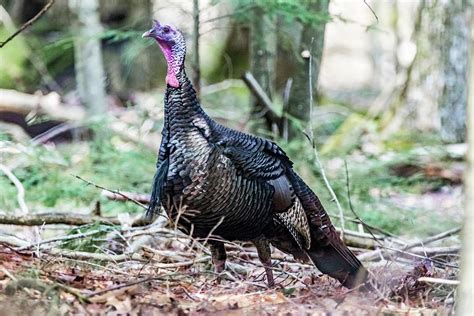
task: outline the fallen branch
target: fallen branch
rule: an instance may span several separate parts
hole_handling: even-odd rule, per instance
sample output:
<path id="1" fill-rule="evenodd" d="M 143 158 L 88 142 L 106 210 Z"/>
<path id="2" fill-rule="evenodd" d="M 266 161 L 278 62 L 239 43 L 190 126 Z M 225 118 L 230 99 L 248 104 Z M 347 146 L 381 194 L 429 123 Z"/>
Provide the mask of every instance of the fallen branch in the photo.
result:
<path id="1" fill-rule="evenodd" d="M 406 247 L 402 248 L 402 250 L 407 250 L 412 248 L 429 244 L 429 243 L 437 241 L 454 235 L 459 233 L 461 231 L 461 227 L 456 227 L 458 228 L 455 228 L 427 238 L 423 240 L 411 243 L 406 246 Z"/>
<path id="2" fill-rule="evenodd" d="M 430 257 L 435 256 L 446 255 L 455 254 L 459 253 L 461 249 L 461 245 L 454 245 L 456 246 L 442 247 L 416 247 L 411 249 L 410 251 L 411 253 L 424 255 Z"/>
<path id="3" fill-rule="evenodd" d="M 161 258 L 154 259 L 154 256 L 149 256 L 145 257 L 139 252 L 133 252 L 120 254 L 97 253 L 78 251 L 71 251 L 66 249 L 52 248 L 43 250 L 42 253 L 48 254 L 48 255 L 80 260 L 88 260 L 111 261 L 115 263 L 129 261 L 138 261 L 142 262 L 157 261 Z M 174 263 L 154 263 L 152 267 L 165 269 L 170 268 L 174 268 L 192 265 L 196 263 L 206 262 L 210 259 L 210 255 L 202 257 Z M 8 236 L 0 235 L 0 242 L 15 247 L 25 247 L 29 246 L 29 243 L 13 236 Z M 169 255 L 169 252 L 162 252 L 158 250 L 153 253 L 162 256 L 165 254 Z"/>
<path id="4" fill-rule="evenodd" d="M 24 93 L 18 91 L 6 89 L 0 89 L 0 111 L 5 111 L 23 114 L 25 115 L 31 112 L 35 112 L 47 115 L 54 119 L 61 121 L 79 121 L 85 118 L 85 110 L 78 106 L 62 104 L 58 93 L 52 92 L 46 95 L 40 95 L 42 94 L 35 95 Z"/>
<path id="5" fill-rule="evenodd" d="M 18 247 L 23 247 L 29 245 L 29 244 L 30 243 L 25 240 L 18 238 L 14 236 L 6 235 L 0 235 L 0 244 L 5 244 L 9 246 Z"/>
<path id="6" fill-rule="evenodd" d="M 108 217 L 92 216 L 88 214 L 55 213 L 41 213 L 37 214 L 30 214 L 21 216 L 7 215 L 6 214 L 0 215 L 0 224 L 6 225 L 29 226 L 52 225 L 61 224 L 73 226 L 78 226 L 96 223 L 107 225 L 121 225 L 120 221 L 115 217 Z"/>
<path id="7" fill-rule="evenodd" d="M 273 110 L 273 104 L 272 102 L 253 75 L 253 74 L 247 71 L 242 78 L 242 79 L 247 86 L 251 92 L 256 98 L 263 109 L 262 113 L 259 115 L 266 117 L 267 121 L 278 124 L 281 119 L 279 115 Z"/>
<path id="8" fill-rule="evenodd" d="M 419 241 L 413 242 L 404 246 L 399 249 L 392 248 L 382 245 L 382 249 L 376 249 L 372 251 L 361 254 L 358 256 L 359 260 L 370 261 L 375 260 L 379 258 L 383 255 L 392 255 L 398 253 L 413 255 L 417 256 L 422 255 L 430 256 L 451 254 L 459 252 L 459 246 L 443 247 L 428 248 L 423 246 L 442 239 L 448 238 L 460 232 L 461 228 L 458 227 L 427 238 Z M 407 251 L 411 249 L 410 253 Z"/>

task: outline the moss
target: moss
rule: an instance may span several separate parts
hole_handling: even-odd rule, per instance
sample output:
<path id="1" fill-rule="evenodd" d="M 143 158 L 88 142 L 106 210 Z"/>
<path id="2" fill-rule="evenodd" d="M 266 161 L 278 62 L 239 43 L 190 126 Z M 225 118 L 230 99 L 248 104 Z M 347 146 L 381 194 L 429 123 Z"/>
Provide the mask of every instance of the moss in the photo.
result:
<path id="1" fill-rule="evenodd" d="M 14 88 L 19 89 L 23 88 L 23 84 L 22 80 L 28 70 L 23 67 L 27 59 L 28 49 L 22 35 L 16 37 L 3 47 L 0 50 L 0 88 Z M 11 32 L 4 27 L 0 27 L 0 38 L 4 39 L 10 36 Z"/>

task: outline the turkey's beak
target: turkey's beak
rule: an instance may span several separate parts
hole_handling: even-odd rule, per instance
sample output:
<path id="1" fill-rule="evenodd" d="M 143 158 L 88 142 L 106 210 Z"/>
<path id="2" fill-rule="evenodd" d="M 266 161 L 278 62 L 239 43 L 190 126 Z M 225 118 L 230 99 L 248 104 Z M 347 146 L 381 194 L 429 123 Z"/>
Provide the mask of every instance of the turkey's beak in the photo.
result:
<path id="1" fill-rule="evenodd" d="M 147 31 L 142 34 L 142 38 L 151 37 L 152 37 L 152 33 L 153 29 L 151 29 Z"/>

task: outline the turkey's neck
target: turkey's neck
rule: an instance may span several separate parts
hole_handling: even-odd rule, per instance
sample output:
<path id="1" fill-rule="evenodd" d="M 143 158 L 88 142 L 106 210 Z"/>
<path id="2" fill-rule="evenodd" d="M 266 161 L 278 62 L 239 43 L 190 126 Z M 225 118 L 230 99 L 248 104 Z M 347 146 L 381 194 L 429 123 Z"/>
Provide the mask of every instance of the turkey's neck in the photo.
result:
<path id="1" fill-rule="evenodd" d="M 190 124 L 196 119 L 204 119 L 207 121 L 208 117 L 201 107 L 193 87 L 190 81 L 187 77 L 183 67 L 176 76 L 180 85 L 176 89 L 168 84 L 165 96 L 165 105 L 164 107 L 165 121 L 168 125 L 168 127 L 176 123 L 183 129 L 189 128 L 193 128 L 193 124 Z"/>

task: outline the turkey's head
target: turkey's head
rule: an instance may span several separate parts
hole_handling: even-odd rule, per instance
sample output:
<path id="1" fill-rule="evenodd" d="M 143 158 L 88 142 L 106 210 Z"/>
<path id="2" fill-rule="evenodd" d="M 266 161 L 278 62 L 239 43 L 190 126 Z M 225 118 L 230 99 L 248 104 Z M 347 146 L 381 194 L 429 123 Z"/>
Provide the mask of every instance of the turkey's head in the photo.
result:
<path id="1" fill-rule="evenodd" d="M 184 66 L 184 62 L 186 51 L 186 43 L 183 34 L 176 28 L 170 25 L 161 24 L 155 19 L 152 28 L 143 34 L 142 37 L 147 37 L 155 39 L 160 47 L 167 61 L 168 69 L 166 79 L 167 84 L 175 88 L 179 87 L 179 83 L 177 76 Z"/>

